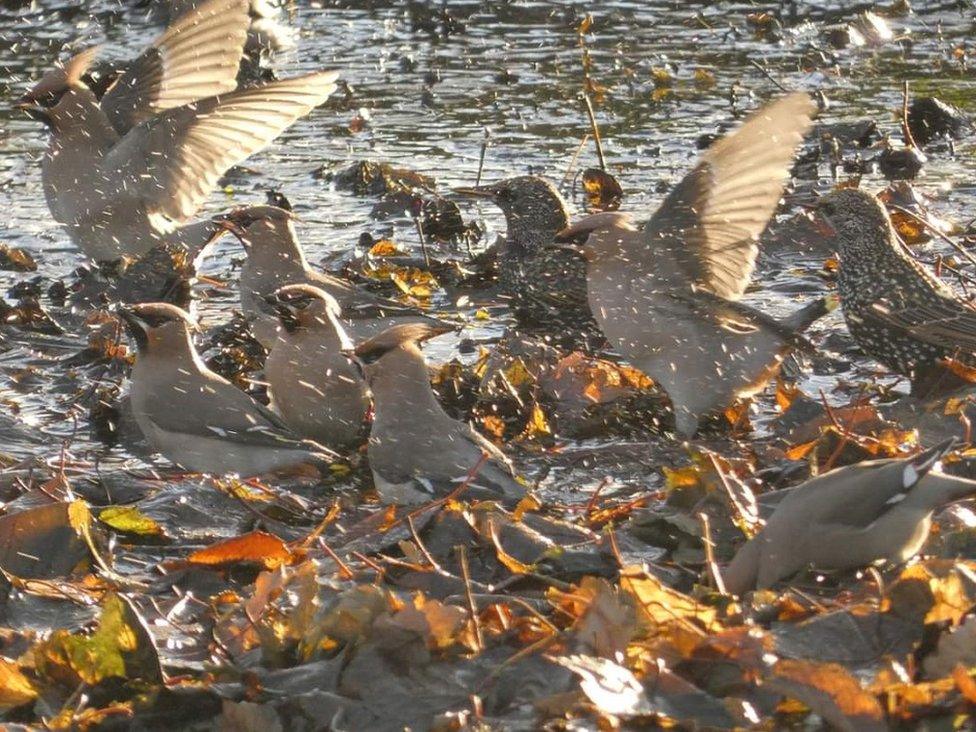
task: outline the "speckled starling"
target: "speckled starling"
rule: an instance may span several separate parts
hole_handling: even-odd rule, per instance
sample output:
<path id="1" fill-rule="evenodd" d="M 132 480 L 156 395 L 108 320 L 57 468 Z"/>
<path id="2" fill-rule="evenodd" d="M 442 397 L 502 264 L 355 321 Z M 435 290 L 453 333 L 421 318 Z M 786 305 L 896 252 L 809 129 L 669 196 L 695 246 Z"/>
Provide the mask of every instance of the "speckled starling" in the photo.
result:
<path id="1" fill-rule="evenodd" d="M 838 284 L 844 316 L 849 330 L 863 351 L 893 371 L 915 379 L 940 359 L 954 358 L 968 362 L 976 361 L 976 309 L 909 254 L 900 241 L 883 204 L 869 193 L 854 189 L 840 189 L 827 195 L 818 203 L 817 214 L 834 232 L 839 248 L 840 262 Z"/>

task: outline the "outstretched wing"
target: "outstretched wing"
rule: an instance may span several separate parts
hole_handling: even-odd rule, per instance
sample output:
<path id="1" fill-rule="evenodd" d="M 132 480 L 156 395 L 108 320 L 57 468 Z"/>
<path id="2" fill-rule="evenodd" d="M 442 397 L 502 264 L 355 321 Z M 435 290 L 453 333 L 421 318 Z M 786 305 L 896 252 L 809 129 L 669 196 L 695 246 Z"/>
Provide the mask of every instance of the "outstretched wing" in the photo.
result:
<path id="1" fill-rule="evenodd" d="M 632 253 L 634 262 L 647 261 L 647 248 L 658 252 L 665 246 L 691 285 L 727 299 L 738 299 L 743 293 L 752 275 L 758 250 L 756 242 L 774 212 L 788 178 L 794 152 L 810 126 L 813 103 L 808 94 L 799 93 L 786 96 L 754 113 L 738 130 L 718 141 L 705 152 L 698 164 L 667 197 L 653 217 L 645 224 L 640 242 L 646 251 Z"/>
<path id="2" fill-rule="evenodd" d="M 236 88 L 236 77 L 249 25 L 248 0 L 208 0 L 192 10 L 174 20 L 164 33 L 134 61 L 102 98 L 101 106 L 120 135 L 165 110 L 182 106 L 201 99 L 232 91 Z"/>
<path id="3" fill-rule="evenodd" d="M 264 147 L 297 119 L 325 101 L 335 88 L 336 72 L 318 72 L 206 99 L 164 112 L 132 129 L 113 149 L 103 163 L 103 176 L 113 182 L 125 196 L 137 196 L 150 213 L 162 214 L 178 221 L 191 216 L 203 202 L 226 170 Z"/>

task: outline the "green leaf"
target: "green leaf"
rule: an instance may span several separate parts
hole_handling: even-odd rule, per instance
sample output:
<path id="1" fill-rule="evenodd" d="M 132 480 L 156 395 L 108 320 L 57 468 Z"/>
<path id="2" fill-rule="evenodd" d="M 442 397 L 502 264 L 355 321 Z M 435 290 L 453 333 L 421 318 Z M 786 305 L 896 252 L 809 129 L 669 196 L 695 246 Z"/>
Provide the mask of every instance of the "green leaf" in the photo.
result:
<path id="1" fill-rule="evenodd" d="M 114 506 L 102 510 L 98 515 L 101 521 L 117 531 L 130 534 L 153 536 L 159 536 L 164 533 L 163 529 L 157 522 L 134 507 L 128 506 Z"/>

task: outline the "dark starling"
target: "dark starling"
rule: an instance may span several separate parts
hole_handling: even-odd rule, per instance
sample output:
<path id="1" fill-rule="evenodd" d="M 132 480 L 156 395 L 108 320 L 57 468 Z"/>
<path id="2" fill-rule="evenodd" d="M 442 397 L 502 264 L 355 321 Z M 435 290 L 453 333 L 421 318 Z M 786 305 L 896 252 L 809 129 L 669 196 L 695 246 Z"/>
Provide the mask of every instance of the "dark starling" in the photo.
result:
<path id="1" fill-rule="evenodd" d="M 501 288 L 511 300 L 511 305 L 520 326 L 530 330 L 542 328 L 567 334 L 598 333 L 598 328 L 589 310 L 586 294 L 586 265 L 582 257 L 571 251 L 551 247 L 557 233 L 569 225 L 569 215 L 565 201 L 552 183 L 539 176 L 521 176 L 503 180 L 491 185 L 455 189 L 457 193 L 491 200 L 504 212 L 507 225 L 506 238 L 498 253 L 497 266 Z"/>
<path id="2" fill-rule="evenodd" d="M 818 215 L 833 232 L 839 245 L 840 264 L 838 284 L 844 316 L 849 330 L 863 351 L 893 371 L 915 379 L 941 359 L 950 358 L 976 363 L 976 309 L 910 255 L 900 241 L 883 204 L 870 194 L 857 189 L 841 189 L 826 195 L 818 205 Z"/>

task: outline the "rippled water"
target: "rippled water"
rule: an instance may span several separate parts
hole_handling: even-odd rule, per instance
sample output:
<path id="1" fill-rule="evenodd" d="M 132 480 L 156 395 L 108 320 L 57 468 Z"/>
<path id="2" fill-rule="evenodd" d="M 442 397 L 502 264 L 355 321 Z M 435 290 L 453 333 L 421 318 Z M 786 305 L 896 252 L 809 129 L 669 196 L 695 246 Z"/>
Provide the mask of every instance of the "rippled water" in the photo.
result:
<path id="1" fill-rule="evenodd" d="M 338 68 L 350 88 L 286 132 L 278 142 L 227 176 L 228 191 L 213 194 L 206 211 L 262 200 L 271 186 L 287 194 L 302 220 L 299 230 L 311 262 L 333 264 L 355 255 L 360 233 L 391 234 L 404 248 L 419 249 L 414 226 L 407 218 L 380 221 L 370 217 L 375 201 L 336 190 L 312 171 L 366 159 L 392 162 L 436 177 L 441 193 L 474 181 L 486 128 L 491 131 L 483 178 L 489 180 L 532 171 L 562 179 L 588 125 L 577 98 L 582 78 L 577 26 L 588 9 L 595 19 L 586 43 L 593 57 L 592 77 L 609 91 L 597 108 L 608 165 L 626 190 L 625 209 L 649 215 L 665 190 L 688 170 L 697 154 L 696 137 L 733 121 L 728 92 L 736 84 L 742 111 L 781 92 L 751 61 L 768 66 L 771 75 L 786 89 L 822 90 L 831 101 L 824 122 L 875 118 L 883 128 L 896 134 L 901 80 L 911 78 L 915 91 L 936 93 L 975 112 L 973 76 L 951 52 L 958 46 L 971 53 L 972 11 L 958 12 L 956 3 L 915 3 L 916 15 L 891 20 L 896 33 L 913 41 L 909 54 L 904 43 L 891 41 L 878 48 L 836 51 L 838 72 L 804 66 L 803 59 L 828 46 L 819 34 L 825 17 L 820 3 L 795 3 L 797 14 L 811 20 L 790 25 L 779 41 L 757 38 L 745 20 L 757 8 L 745 3 L 625 2 L 583 4 L 558 2 L 450 2 L 442 5 L 465 29 L 447 36 L 418 28 L 407 2 L 298 2 L 287 9 L 287 19 L 299 32 L 297 48 L 274 59 L 274 68 L 281 77 L 318 68 Z M 0 291 L 39 274 L 47 283 L 70 273 L 81 260 L 49 216 L 42 195 L 38 160 L 45 143 L 43 131 L 11 109 L 10 103 L 49 66 L 63 44 L 103 43 L 106 58 L 131 58 L 160 31 L 144 6 L 106 2 L 71 5 L 37 2 L 27 7 L 8 2 L 0 12 L 4 104 L 0 108 L 0 205 L 5 211 L 2 240 L 31 250 L 39 264 L 38 274 L 0 273 Z M 88 439 L 86 425 L 65 417 L 66 404 L 90 383 L 61 362 L 84 343 L 84 333 L 45 338 L 0 327 L 0 434 L 7 432 L 6 419 L 30 429 L 0 445 L 0 453 L 58 455 L 61 441 L 74 434 L 75 455 L 105 450 Z M 963 223 L 975 215 L 973 143 L 959 143 L 956 156 L 934 155 L 919 186 L 939 198 L 938 212 Z M 773 267 L 758 277 L 765 285 L 751 298 L 773 313 L 791 309 L 820 286 L 815 273 L 823 258 L 779 255 Z M 205 326 L 227 319 L 236 302 L 235 276 L 242 253 L 231 238 L 221 244 L 204 272 L 225 284 L 206 286 L 200 309 Z M 461 203 L 465 216 L 484 219 L 489 243 L 505 226 L 494 207 Z M 675 86 L 669 94 L 654 95 L 653 68 L 671 68 Z M 836 314 L 817 325 L 813 340 L 842 325 Z M 807 389 L 831 388 L 835 375 L 807 377 Z M 714 74 L 714 87 L 694 83 L 697 68 Z M 579 168 L 596 164 L 591 144 L 580 154 Z M 827 13 L 831 22 L 853 17 L 838 5 Z M 358 114 L 370 118 L 363 130 L 351 133 L 350 124 Z M 450 356 L 448 348 L 432 346 L 434 359 Z"/>

